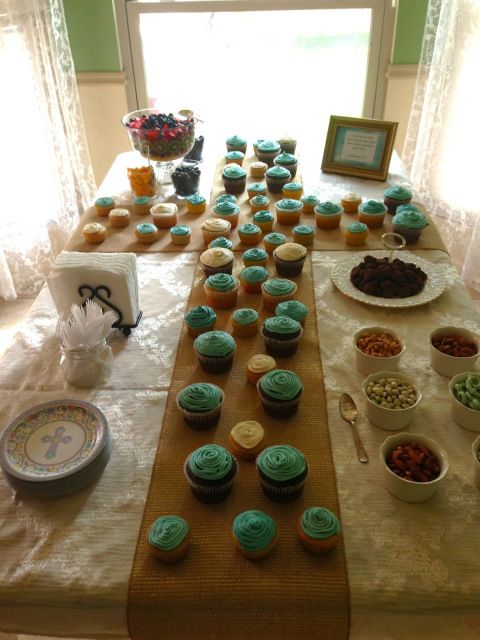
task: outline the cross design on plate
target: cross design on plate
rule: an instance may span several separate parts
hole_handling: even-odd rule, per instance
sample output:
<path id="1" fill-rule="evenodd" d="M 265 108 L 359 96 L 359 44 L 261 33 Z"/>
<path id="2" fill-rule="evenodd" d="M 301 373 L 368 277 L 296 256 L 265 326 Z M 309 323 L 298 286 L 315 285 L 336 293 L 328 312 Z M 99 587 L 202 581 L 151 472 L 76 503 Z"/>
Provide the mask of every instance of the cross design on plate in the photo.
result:
<path id="1" fill-rule="evenodd" d="M 72 437 L 68 435 L 64 436 L 66 429 L 62 426 L 57 427 L 53 436 L 49 435 L 46 435 L 41 438 L 42 443 L 50 443 L 50 445 L 46 452 L 44 457 L 49 460 L 53 459 L 56 455 L 58 447 L 61 443 L 66 444 L 72 441 Z"/>

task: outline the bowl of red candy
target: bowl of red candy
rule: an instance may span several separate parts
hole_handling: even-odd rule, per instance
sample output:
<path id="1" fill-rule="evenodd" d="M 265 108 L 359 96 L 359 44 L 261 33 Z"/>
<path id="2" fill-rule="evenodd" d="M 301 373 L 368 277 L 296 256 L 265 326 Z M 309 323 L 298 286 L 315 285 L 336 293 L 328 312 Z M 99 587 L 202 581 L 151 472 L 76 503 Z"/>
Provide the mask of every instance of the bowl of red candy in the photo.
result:
<path id="1" fill-rule="evenodd" d="M 478 337 L 470 331 L 466 329 L 454 327 L 443 327 L 437 329 L 430 334 L 430 354 L 431 366 L 439 374 L 450 377 L 473 369 L 479 353 L 479 344 Z"/>
<path id="2" fill-rule="evenodd" d="M 169 162 L 183 157 L 190 152 L 195 142 L 195 125 L 196 121 L 191 112 L 186 110 L 179 113 L 162 113 L 157 109 L 143 109 L 126 114 L 122 119 L 122 123 L 125 127 L 129 136 L 132 147 L 144 157 L 156 162 Z"/>

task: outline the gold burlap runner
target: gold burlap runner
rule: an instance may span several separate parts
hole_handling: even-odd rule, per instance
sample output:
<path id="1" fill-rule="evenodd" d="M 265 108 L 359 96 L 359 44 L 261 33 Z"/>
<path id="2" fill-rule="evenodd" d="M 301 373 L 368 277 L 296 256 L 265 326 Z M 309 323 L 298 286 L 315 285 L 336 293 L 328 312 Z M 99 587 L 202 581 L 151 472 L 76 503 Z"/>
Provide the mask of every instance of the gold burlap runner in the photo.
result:
<path id="1" fill-rule="evenodd" d="M 179 208 L 178 224 L 187 224 L 192 230 L 190 243 L 184 247 L 172 244 L 168 230 L 159 230 L 158 240 L 148 245 L 137 242 L 134 231 L 137 223 L 144 222 L 151 222 L 151 215 L 134 215 L 132 205 L 120 205 L 129 209 L 132 214 L 130 225 L 125 228 L 113 228 L 107 218 L 98 216 L 94 207 L 89 208 L 83 216 L 79 225 L 72 234 L 66 247 L 67 251 L 110 252 L 161 252 L 200 251 L 206 248 L 200 228 L 203 221 L 212 215 L 212 208 L 215 203 L 215 197 L 223 193 L 222 171 L 226 162 L 222 159 L 217 164 L 210 201 L 204 214 L 188 214 L 182 200 L 176 201 Z M 384 225 L 380 228 L 370 230 L 366 245 L 359 247 L 347 246 L 344 239 L 345 228 L 353 221 L 357 219 L 357 215 L 343 214 L 340 227 L 333 230 L 320 230 L 315 226 L 315 214 L 302 214 L 300 222 L 316 228 L 314 242 L 309 248 L 315 250 L 355 250 L 359 251 L 385 249 L 380 239 L 382 234 L 392 230 L 392 215 L 386 214 Z M 430 225 L 424 230 L 418 242 L 410 246 L 414 249 L 438 249 L 448 252 L 434 223 L 422 206 L 415 203 L 429 217 Z M 82 233 L 83 226 L 89 222 L 100 222 L 107 228 L 107 236 L 103 243 L 96 245 L 85 242 Z M 248 200 L 248 195 L 246 190 L 238 198 L 240 208 L 239 225 L 251 221 L 252 215 Z M 275 221 L 272 229 L 286 235 L 288 240 L 292 241 L 292 226 L 280 225 Z M 230 238 L 234 244 L 233 249 L 239 251 L 247 249 L 239 240 L 237 228 L 232 231 Z M 248 173 L 247 184 L 263 180 L 250 177 L 250 164 L 257 159 L 253 156 L 244 160 L 244 166 Z M 275 216 L 274 203 L 284 196 L 280 194 L 267 194 L 271 200 L 269 208 Z M 302 181 L 299 172 L 294 180 Z M 264 246 L 261 241 L 258 246 Z"/>
<path id="2" fill-rule="evenodd" d="M 237 347 L 232 370 L 226 374 L 205 374 L 197 362 L 192 345 L 193 340 L 183 328 L 130 581 L 128 600 L 128 625 L 132 640 L 244 640 L 252 636 L 264 640 L 303 640 L 310 638 L 346 639 L 349 631 L 349 594 L 344 551 L 342 542 L 328 555 L 316 557 L 309 555 L 301 546 L 296 535 L 296 521 L 305 508 L 322 505 L 340 515 L 328 429 L 323 377 L 317 333 L 311 261 L 308 257 L 302 274 L 294 279 L 298 285 L 297 298 L 307 304 L 309 311 L 298 352 L 291 358 L 277 359 L 278 367 L 296 371 L 301 377 L 304 389 L 298 413 L 288 420 L 274 420 L 263 411 L 255 387 L 247 382 L 246 365 L 251 354 L 266 353 L 261 334 L 248 338 L 236 338 Z M 194 497 L 183 474 L 183 463 L 192 450 L 211 442 L 227 447 L 227 436 L 235 423 L 247 419 L 258 420 L 264 426 L 266 437 L 265 446 L 282 443 L 293 445 L 304 452 L 309 465 L 309 473 L 302 496 L 290 504 L 277 504 L 267 499 L 261 489 L 254 462 L 239 460 L 238 474 L 231 494 L 225 502 L 206 506 Z M 278 530 L 278 544 L 267 558 L 258 562 L 247 561 L 236 550 L 231 537 L 232 523 L 236 515 L 247 509 L 261 509 L 276 519 Z M 224 388 L 225 400 L 219 425 L 207 431 L 195 431 L 186 425 L 175 404 L 175 396 L 184 386 L 199 381 L 213 382 Z M 157 517 L 168 513 L 181 515 L 191 524 L 192 538 L 188 554 L 178 565 L 164 565 L 149 552 L 146 541 L 149 528 Z M 187 308 L 206 303 L 202 285 L 204 280 L 202 270 L 198 266 Z M 258 309 L 262 320 L 270 314 L 261 308 L 261 295 L 241 292 L 236 308 L 247 307 Z M 231 311 L 218 311 L 217 329 L 231 330 Z M 273 259 L 269 258 L 268 270 L 274 275 Z M 244 266 L 236 259 L 234 274 Z"/>

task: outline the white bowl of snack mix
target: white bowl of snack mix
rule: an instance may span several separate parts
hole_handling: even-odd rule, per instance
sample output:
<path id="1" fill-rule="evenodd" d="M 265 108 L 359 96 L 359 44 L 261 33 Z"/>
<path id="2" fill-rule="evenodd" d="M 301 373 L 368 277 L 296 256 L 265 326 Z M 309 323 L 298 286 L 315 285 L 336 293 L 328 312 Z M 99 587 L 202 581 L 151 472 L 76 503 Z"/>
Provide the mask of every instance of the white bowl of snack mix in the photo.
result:
<path id="1" fill-rule="evenodd" d="M 451 401 L 451 412 L 453 420 L 462 427 L 469 430 L 480 432 L 480 371 L 468 371 L 454 376 L 449 383 L 449 390 Z"/>
<path id="2" fill-rule="evenodd" d="M 355 333 L 353 341 L 357 367 L 360 372 L 366 375 L 386 370 L 391 371 L 397 371 L 401 357 L 406 348 L 397 333 L 382 327 L 368 327 L 360 330 Z"/>
<path id="3" fill-rule="evenodd" d="M 439 374 L 450 377 L 473 369 L 478 358 L 479 352 L 479 340 L 477 336 L 467 329 L 455 327 L 441 327 L 430 333 L 430 359 L 432 368 Z"/>
<path id="4" fill-rule="evenodd" d="M 416 503 L 425 501 L 432 497 L 448 471 L 449 465 L 447 453 L 437 442 L 423 435 L 403 432 L 389 437 L 384 441 L 380 448 L 380 455 L 382 462 L 387 489 L 391 494 L 400 499 L 409 502 Z"/>
<path id="5" fill-rule="evenodd" d="M 366 414 L 371 423 L 386 430 L 394 431 L 404 428 L 412 421 L 416 409 L 422 397 L 421 392 L 416 388 L 412 379 L 398 372 L 382 371 L 369 375 L 363 382 L 362 389 L 366 399 Z"/>
<path id="6" fill-rule="evenodd" d="M 474 477 L 476 485 L 480 490 L 480 435 L 475 440 L 472 445 L 472 451 L 474 463 Z"/>

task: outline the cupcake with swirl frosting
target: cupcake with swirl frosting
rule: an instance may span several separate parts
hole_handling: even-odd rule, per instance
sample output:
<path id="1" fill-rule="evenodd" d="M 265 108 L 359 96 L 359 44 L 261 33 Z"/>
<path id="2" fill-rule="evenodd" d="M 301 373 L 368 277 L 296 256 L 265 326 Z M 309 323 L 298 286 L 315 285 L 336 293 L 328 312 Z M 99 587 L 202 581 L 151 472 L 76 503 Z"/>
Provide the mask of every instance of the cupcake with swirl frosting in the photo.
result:
<path id="1" fill-rule="evenodd" d="M 224 448 L 215 444 L 207 444 L 192 452 L 187 458 L 184 465 L 184 473 L 192 491 L 196 498 L 205 503 L 218 503 L 227 498 L 231 491 L 237 471 L 237 464 L 235 458 Z"/>
<path id="2" fill-rule="evenodd" d="M 257 211 L 264 210 L 268 210 L 270 202 L 270 198 L 263 194 L 257 194 L 252 197 L 249 201 L 249 203 L 252 213 L 256 213 Z"/>
<path id="3" fill-rule="evenodd" d="M 302 208 L 302 204 L 300 200 L 289 198 L 283 198 L 275 203 L 276 216 L 278 224 L 291 225 L 299 224 Z"/>
<path id="4" fill-rule="evenodd" d="M 260 227 L 261 231 L 264 233 L 271 232 L 273 228 L 274 216 L 269 210 L 265 209 L 261 209 L 254 214 L 252 218 L 253 223 Z"/>
<path id="5" fill-rule="evenodd" d="M 230 222 L 232 229 L 237 227 L 240 209 L 240 208 L 237 204 L 230 201 L 225 201 L 225 200 L 216 204 L 213 208 L 213 217 L 228 221 Z"/>
<path id="6" fill-rule="evenodd" d="M 225 156 L 225 159 L 226 163 L 232 163 L 237 164 L 242 167 L 245 155 L 243 152 L 236 150 L 232 150 L 234 151 L 228 151 Z"/>
<path id="7" fill-rule="evenodd" d="M 359 213 L 358 218 L 359 222 L 366 224 L 369 229 L 374 228 L 378 228 L 383 225 L 387 207 L 381 202 L 374 200 L 368 200 L 359 206 Z"/>
<path id="8" fill-rule="evenodd" d="M 277 304 L 275 311 L 275 316 L 285 316 L 297 321 L 303 326 L 304 326 L 308 310 L 307 306 L 300 302 L 295 300 L 290 300 Z"/>
<path id="9" fill-rule="evenodd" d="M 273 518 L 261 511 L 253 510 L 248 510 L 238 515 L 233 522 L 232 531 L 232 536 L 237 548 L 244 557 L 250 560 L 258 560 L 262 559 L 268 555 L 275 545 L 277 538 L 277 529 L 275 521 Z"/>
<path id="10" fill-rule="evenodd" d="M 406 244 L 412 244 L 418 241 L 423 230 L 429 223 L 425 215 L 417 208 L 412 205 L 402 205 L 396 208 L 396 213 L 392 219 L 393 227 L 393 231 L 400 234 L 405 238 Z"/>
<path id="11" fill-rule="evenodd" d="M 303 329 L 299 322 L 287 316 L 274 316 L 276 317 L 267 318 L 263 324 L 261 333 L 264 339 L 266 349 L 269 354 L 275 357 L 289 357 L 295 354 L 298 348 L 300 339 L 303 333 Z"/>
<path id="12" fill-rule="evenodd" d="M 290 280 L 281 278 L 273 278 L 268 280 L 262 284 L 262 301 L 265 308 L 270 311 L 274 311 L 278 303 L 288 300 L 294 299 L 297 289 L 296 283 Z"/>
<path id="13" fill-rule="evenodd" d="M 394 215 L 396 212 L 398 206 L 406 205 L 410 203 L 412 198 L 412 192 L 407 188 L 403 186 L 399 185 L 394 185 L 387 188 L 384 192 L 384 203 L 387 207 L 389 213 Z"/>
<path id="14" fill-rule="evenodd" d="M 186 225 L 176 225 L 170 228 L 170 237 L 172 244 L 183 246 L 187 245 L 189 243 L 191 236 L 191 229 Z"/>
<path id="15" fill-rule="evenodd" d="M 178 208 L 176 204 L 172 203 L 160 203 L 151 207 L 150 212 L 151 213 L 153 222 L 158 229 L 168 229 L 177 224 L 177 220 Z"/>
<path id="16" fill-rule="evenodd" d="M 106 229 L 104 225 L 94 222 L 90 222 L 83 226 L 82 233 L 85 241 L 89 243 L 96 244 L 100 244 L 105 240 L 106 236 Z"/>
<path id="17" fill-rule="evenodd" d="M 297 412 L 301 396 L 303 389 L 300 377 L 292 371 L 280 369 L 275 369 L 261 376 L 257 383 L 257 390 L 263 407 L 267 414 L 279 419 L 290 417 Z"/>
<path id="18" fill-rule="evenodd" d="M 252 420 L 247 420 L 238 423 L 231 429 L 228 439 L 228 445 L 230 450 L 236 457 L 247 460 L 254 460 L 263 448 L 265 436 L 263 427 L 259 422 Z"/>
<path id="19" fill-rule="evenodd" d="M 272 140 L 268 140 L 264 139 L 264 140 L 259 141 L 254 145 L 254 149 L 257 156 L 258 160 L 265 163 L 270 167 L 272 167 L 274 160 L 280 153 L 281 148 L 279 143 Z"/>
<path id="20" fill-rule="evenodd" d="M 255 223 L 247 222 L 249 223 L 242 224 L 239 228 L 238 233 L 241 243 L 248 246 L 258 244 L 262 238 L 262 232 L 260 228 Z"/>
<path id="21" fill-rule="evenodd" d="M 346 192 L 342 197 L 340 202 L 345 212 L 349 214 L 353 214 L 358 212 L 358 208 L 362 201 L 362 198 L 357 193 L 353 192 Z"/>
<path id="22" fill-rule="evenodd" d="M 284 234 L 276 232 L 271 232 L 264 236 L 263 240 L 266 252 L 271 255 L 276 247 L 286 242 L 286 237 Z"/>
<path id="23" fill-rule="evenodd" d="M 303 185 L 299 182 L 289 182 L 284 185 L 282 191 L 284 198 L 290 198 L 300 200 L 303 193 Z"/>
<path id="24" fill-rule="evenodd" d="M 240 272 L 239 277 L 240 282 L 246 293 L 261 293 L 261 285 L 269 278 L 269 274 L 265 267 L 259 266 L 253 266 L 251 267 L 246 267 Z"/>
<path id="25" fill-rule="evenodd" d="M 267 187 L 265 182 L 254 182 L 247 185 L 247 194 L 250 199 L 258 195 L 266 195 L 267 191 Z"/>
<path id="26" fill-rule="evenodd" d="M 366 224 L 358 221 L 354 221 L 348 225 L 345 231 L 345 240 L 347 245 L 354 246 L 360 246 L 366 243 L 368 235 L 369 230 Z"/>
<path id="27" fill-rule="evenodd" d="M 195 340 L 193 346 L 201 367 L 206 373 L 223 373 L 231 369 L 236 348 L 236 344 L 231 335 L 223 331 L 219 331 L 213 330 L 199 335 Z"/>
<path id="28" fill-rule="evenodd" d="M 313 214 L 315 207 L 319 204 L 319 200 L 317 196 L 311 194 L 309 195 L 305 195 L 301 196 L 300 200 L 302 203 L 302 209 L 303 213 L 309 214 Z"/>
<path id="29" fill-rule="evenodd" d="M 286 445 L 277 445 L 265 448 L 257 458 L 256 465 L 262 488 L 267 497 L 278 502 L 289 502 L 299 497 L 303 489 L 308 473 L 308 465 L 302 452 L 294 447 Z"/>
<path id="30" fill-rule="evenodd" d="M 224 168 L 222 174 L 222 178 L 225 190 L 229 194 L 241 194 L 245 190 L 247 173 L 246 173 L 245 169 L 234 163 L 228 163 Z"/>
<path id="31" fill-rule="evenodd" d="M 239 151 L 245 154 L 247 147 L 247 140 L 236 134 L 226 139 L 226 143 L 227 151 Z"/>
<path id="32" fill-rule="evenodd" d="M 286 168 L 290 172 L 292 181 L 295 176 L 298 168 L 298 163 L 297 159 L 294 155 L 287 152 L 282 152 L 274 158 L 274 165 L 280 166 Z"/>
<path id="33" fill-rule="evenodd" d="M 276 165 L 267 169 L 265 176 L 266 181 L 268 190 L 272 193 L 282 193 L 283 186 L 287 183 L 291 181 L 291 175 L 288 169 L 279 165 Z"/>
<path id="34" fill-rule="evenodd" d="M 254 266 L 265 266 L 267 263 L 268 255 L 266 250 L 259 248 L 252 248 L 245 251 L 242 255 L 242 259 L 245 267 Z"/>
<path id="35" fill-rule="evenodd" d="M 256 161 L 251 163 L 250 168 L 250 172 L 252 177 L 255 178 L 263 178 L 265 175 L 266 170 L 268 169 L 268 165 L 264 162 L 258 161 Z"/>
<path id="36" fill-rule="evenodd" d="M 302 271 L 307 254 L 307 250 L 305 246 L 298 243 L 291 242 L 282 244 L 273 251 L 273 255 L 277 272 L 281 276 L 290 277 L 299 275 Z"/>
<path id="37" fill-rule="evenodd" d="M 313 244 L 315 236 L 315 230 L 313 226 L 307 225 L 302 225 L 302 224 L 294 227 L 292 231 L 293 235 L 293 240 L 297 243 L 306 246 Z"/>
<path id="38" fill-rule="evenodd" d="M 134 197 L 133 202 L 133 210 L 135 214 L 142 215 L 146 215 L 150 213 L 150 209 L 152 205 L 153 198 L 149 196 L 144 195 L 140 196 Z"/>
<path id="39" fill-rule="evenodd" d="M 196 337 L 205 332 L 213 330 L 217 317 L 215 311 L 209 306 L 204 305 L 202 306 L 197 306 L 190 309 L 185 316 L 185 321 L 189 335 Z"/>
<path id="40" fill-rule="evenodd" d="M 164 563 L 171 564 L 178 562 L 184 558 L 188 550 L 191 536 L 191 532 L 188 522 L 179 516 L 175 515 L 166 515 L 157 519 L 150 528 L 148 535 L 148 544 L 150 549 L 157 558 Z"/>
<path id="41" fill-rule="evenodd" d="M 156 241 L 158 236 L 158 231 L 157 227 L 153 224 L 149 223 L 141 223 L 136 225 L 135 230 L 135 234 L 137 241 L 143 244 L 150 244 Z"/>
<path id="42" fill-rule="evenodd" d="M 97 215 L 104 217 L 108 217 L 111 210 L 115 207 L 115 203 L 113 198 L 109 197 L 99 197 L 94 203 Z"/>
<path id="43" fill-rule="evenodd" d="M 204 213 L 206 209 L 206 199 L 200 193 L 196 193 L 189 196 L 185 199 L 186 208 L 188 213 L 197 214 Z"/>
<path id="44" fill-rule="evenodd" d="M 339 226 L 343 209 L 339 204 L 329 201 L 320 202 L 315 208 L 315 216 L 316 226 L 321 229 L 334 229 Z"/>
<path id="45" fill-rule="evenodd" d="M 209 243 L 208 248 L 225 248 L 231 250 L 233 246 L 233 242 L 229 239 L 222 236 L 216 238 Z"/>
<path id="46" fill-rule="evenodd" d="M 222 194 L 216 197 L 215 202 L 217 205 L 221 202 L 227 201 L 232 202 L 235 204 L 237 203 L 237 199 L 235 195 L 225 193 L 227 194 Z"/>
<path id="47" fill-rule="evenodd" d="M 234 307 L 237 301 L 238 294 L 240 283 L 238 279 L 230 274 L 217 273 L 208 277 L 204 284 L 204 289 L 207 299 L 207 304 L 216 309 L 228 309 Z"/>
<path id="48" fill-rule="evenodd" d="M 277 364 L 273 357 L 265 354 L 255 354 L 248 359 L 247 366 L 247 379 L 251 384 L 255 385 L 264 374 L 277 368 Z"/>
<path id="49" fill-rule="evenodd" d="M 228 220 L 224 219 L 216 218 L 209 218 L 202 223 L 201 228 L 202 233 L 205 243 L 208 244 L 213 240 L 218 237 L 229 237 L 231 229 L 231 224 Z"/>
<path id="50" fill-rule="evenodd" d="M 200 255 L 200 262 L 207 277 L 216 273 L 220 273 L 231 274 L 233 268 L 234 256 L 233 252 L 229 249 L 218 247 L 209 248 Z"/>
<path id="51" fill-rule="evenodd" d="M 241 337 L 249 337 L 256 334 L 258 330 L 258 313 L 256 310 L 247 308 L 236 309 L 232 315 L 231 320 L 234 335 Z"/>
<path id="52" fill-rule="evenodd" d="M 301 545 L 310 553 L 316 555 L 324 554 L 334 548 L 339 541 L 340 533 L 340 522 L 336 515 L 327 509 L 319 507 L 313 507 L 304 511 L 299 518 L 297 524 L 297 530 Z"/>
<path id="53" fill-rule="evenodd" d="M 194 383 L 180 390 L 176 397 L 176 402 L 177 406 L 181 412 L 186 423 L 195 429 L 200 430 L 207 429 L 216 425 L 220 419 L 221 409 L 224 399 L 224 393 L 222 389 L 216 385 L 208 383 Z"/>

